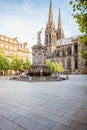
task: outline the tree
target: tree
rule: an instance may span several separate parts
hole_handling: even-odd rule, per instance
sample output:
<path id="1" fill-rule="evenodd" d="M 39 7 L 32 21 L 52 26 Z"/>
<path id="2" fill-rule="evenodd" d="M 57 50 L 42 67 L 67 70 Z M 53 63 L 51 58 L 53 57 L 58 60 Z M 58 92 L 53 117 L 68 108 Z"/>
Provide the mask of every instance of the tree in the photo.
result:
<path id="1" fill-rule="evenodd" d="M 81 56 L 85 59 L 86 62 L 85 62 L 87 66 L 87 0 L 71 0 L 70 3 L 72 5 L 73 9 L 73 16 L 76 20 L 77 24 L 78 23 L 80 31 L 82 31 L 80 32 L 84 34 L 82 35 L 84 36 L 80 37 L 80 42 L 84 45 L 85 49 L 85 50 L 81 52 Z"/>
<path id="2" fill-rule="evenodd" d="M 18 55 L 15 55 L 12 60 L 10 64 L 11 69 L 13 69 L 17 74 L 17 70 L 18 71 L 22 69 L 22 61 L 19 57 Z"/>
<path id="3" fill-rule="evenodd" d="M 52 62 L 48 59 L 47 58 L 46 63 L 48 67 L 51 71 L 51 72 L 56 73 L 58 73 L 59 76 L 59 73 L 63 73 L 64 72 L 64 68 L 63 67 L 62 62 L 56 63 L 58 62 L 54 63 Z"/>
<path id="4" fill-rule="evenodd" d="M 51 62 L 48 58 L 46 61 L 46 64 L 51 71 Z"/>
<path id="5" fill-rule="evenodd" d="M 29 69 L 31 64 L 29 58 L 27 58 L 25 62 L 23 64 L 23 69 L 27 70 L 28 69 Z"/>
<path id="6" fill-rule="evenodd" d="M 5 56 L 3 51 L 0 51 L 0 70 L 4 71 L 4 72 L 9 69 L 9 61 L 6 56 Z"/>
<path id="7" fill-rule="evenodd" d="M 63 73 L 64 71 L 63 65 L 62 62 L 58 62 L 60 63 L 57 63 L 57 72 L 59 73 Z"/>

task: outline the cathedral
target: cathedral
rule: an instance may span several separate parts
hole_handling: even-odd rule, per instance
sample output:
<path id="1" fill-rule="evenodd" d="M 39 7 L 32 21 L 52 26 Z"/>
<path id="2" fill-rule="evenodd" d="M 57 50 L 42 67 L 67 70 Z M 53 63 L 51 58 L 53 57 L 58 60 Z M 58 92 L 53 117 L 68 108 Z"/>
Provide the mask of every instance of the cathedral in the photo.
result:
<path id="1" fill-rule="evenodd" d="M 75 74 L 77 73 L 81 74 L 85 72 L 84 60 L 81 57 L 81 50 L 83 50 L 84 49 L 79 42 L 79 36 L 76 36 L 65 38 L 63 28 L 62 26 L 61 13 L 59 8 L 58 26 L 56 29 L 55 24 L 53 19 L 52 2 L 51 0 L 50 0 L 50 4 L 49 11 L 48 21 L 46 25 L 45 31 L 45 35 L 44 46 L 41 42 L 41 39 L 40 34 L 41 36 L 41 31 L 38 32 L 38 39 L 37 44 L 32 47 L 32 65 L 34 70 L 39 70 L 37 69 L 44 71 L 45 68 L 46 70 L 46 59 L 50 59 L 50 61 L 55 62 L 59 62 L 61 61 L 63 65 L 66 74 L 67 73 Z"/>

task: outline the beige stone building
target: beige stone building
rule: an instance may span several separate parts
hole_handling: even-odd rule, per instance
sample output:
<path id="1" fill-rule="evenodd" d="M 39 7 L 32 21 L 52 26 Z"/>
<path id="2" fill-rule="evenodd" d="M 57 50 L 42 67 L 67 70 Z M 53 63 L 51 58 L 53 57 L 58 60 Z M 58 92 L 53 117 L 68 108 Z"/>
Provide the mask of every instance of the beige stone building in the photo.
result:
<path id="1" fill-rule="evenodd" d="M 49 59 L 54 62 L 59 62 L 60 60 L 63 64 L 65 71 L 65 72 L 70 73 L 84 73 L 85 71 L 84 61 L 81 57 L 81 51 L 83 48 L 79 42 L 78 40 L 79 36 L 69 37 L 70 38 L 65 38 L 64 33 L 62 26 L 62 23 L 60 9 L 59 11 L 58 26 L 56 30 L 55 25 L 53 18 L 52 4 L 51 0 L 50 0 L 50 4 L 49 13 L 48 21 L 46 25 L 45 34 L 45 41 L 44 45 L 41 44 L 41 40 L 38 40 L 37 44 L 32 47 L 32 57 L 33 61 L 32 62 L 34 67 L 36 65 L 35 69 L 38 69 L 38 65 L 41 66 L 45 65 L 46 58 L 47 59 Z"/>
<path id="2" fill-rule="evenodd" d="M 27 42 L 23 43 L 19 43 L 18 39 L 16 38 L 10 38 L 6 36 L 0 35 L 0 50 L 3 50 L 5 54 L 9 59 L 10 60 L 14 57 L 12 56 L 19 55 L 19 57 L 25 61 L 27 57 L 28 58 L 29 58 L 29 54 L 28 43 Z"/>

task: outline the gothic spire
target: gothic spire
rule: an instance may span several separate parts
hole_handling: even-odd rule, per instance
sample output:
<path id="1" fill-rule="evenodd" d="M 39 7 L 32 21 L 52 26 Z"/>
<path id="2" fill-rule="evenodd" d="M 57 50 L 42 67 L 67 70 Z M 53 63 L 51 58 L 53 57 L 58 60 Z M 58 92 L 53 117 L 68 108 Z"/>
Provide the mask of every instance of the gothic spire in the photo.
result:
<path id="1" fill-rule="evenodd" d="M 61 18 L 60 7 L 59 9 L 59 13 L 58 24 L 58 28 L 62 28 L 62 23 Z"/>
<path id="2" fill-rule="evenodd" d="M 52 5 L 52 0 L 50 0 L 50 4 L 49 15 L 49 21 L 52 22 L 53 22 L 53 18 Z"/>
<path id="3" fill-rule="evenodd" d="M 59 7 L 59 11 L 58 22 L 58 26 L 57 35 L 57 39 L 61 39 L 64 38 L 64 34 L 62 26 L 61 14 L 60 9 Z"/>

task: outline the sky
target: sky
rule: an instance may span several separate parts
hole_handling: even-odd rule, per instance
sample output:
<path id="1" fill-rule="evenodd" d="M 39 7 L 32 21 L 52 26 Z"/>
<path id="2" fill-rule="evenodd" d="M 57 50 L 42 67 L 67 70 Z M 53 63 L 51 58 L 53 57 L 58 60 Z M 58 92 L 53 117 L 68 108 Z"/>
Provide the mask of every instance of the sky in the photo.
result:
<path id="1" fill-rule="evenodd" d="M 42 38 L 42 43 L 44 43 L 44 33 L 46 25 L 46 24 L 48 21 L 49 10 L 50 0 L 0 0 L 0 34 L 8 37 L 15 38 L 13 37 L 18 37 L 19 42 L 21 42 L 22 43 L 27 41 L 29 44 L 29 48 L 33 46 L 33 45 L 37 43 L 37 33 L 43 26 L 43 30 L 41 38 Z M 65 36 L 66 37 L 68 37 L 78 35 L 80 34 L 80 32 L 78 28 L 78 24 L 76 22 L 74 18 L 73 20 L 72 13 L 72 8 L 69 4 L 69 0 L 52 0 L 53 18 L 57 29 L 58 21 L 58 17 L 59 11 L 59 7 L 61 11 L 62 24 Z"/>

